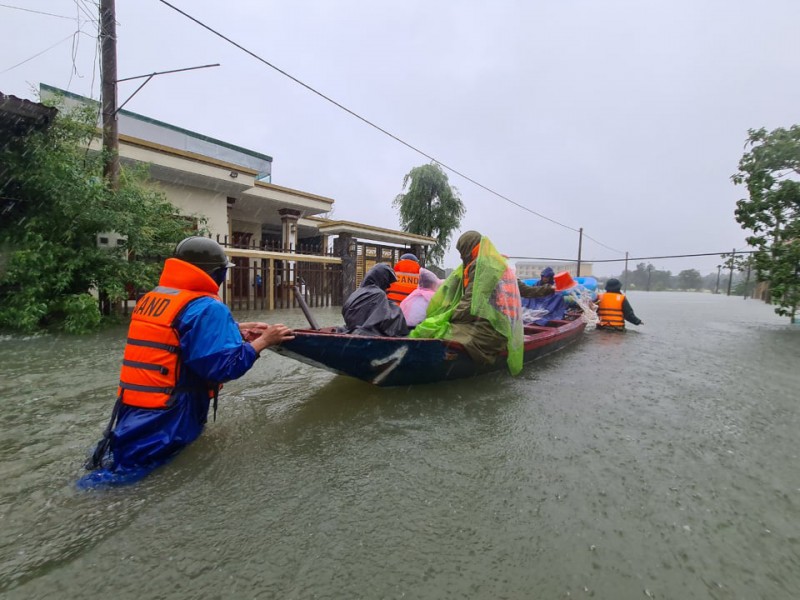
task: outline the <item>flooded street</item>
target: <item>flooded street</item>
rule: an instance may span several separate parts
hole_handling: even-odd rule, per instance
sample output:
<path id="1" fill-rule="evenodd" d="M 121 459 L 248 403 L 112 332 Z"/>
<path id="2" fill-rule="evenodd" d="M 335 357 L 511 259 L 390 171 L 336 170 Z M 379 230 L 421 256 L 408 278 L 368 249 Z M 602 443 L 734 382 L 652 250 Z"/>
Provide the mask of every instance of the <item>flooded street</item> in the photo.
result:
<path id="1" fill-rule="evenodd" d="M 129 487 L 83 492 L 74 488 L 87 453 L 100 435 L 112 408 L 125 334 L 123 327 L 86 337 L 0 337 L 0 390 L 5 408 L 0 417 L 0 592 L 6 598 L 163 598 L 486 599 L 559 598 L 790 599 L 800 597 L 800 331 L 760 302 L 719 295 L 662 292 L 630 294 L 631 304 L 646 324 L 623 335 L 589 330 L 574 346 L 526 367 L 517 379 L 504 374 L 414 388 L 380 389 L 266 352 L 248 375 L 224 386 L 217 418 L 196 443 L 144 481 Z M 283 313 L 236 315 L 242 319 L 282 320 L 295 327 L 306 323 L 298 310 Z M 341 322 L 337 308 L 314 311 L 322 326 Z"/>

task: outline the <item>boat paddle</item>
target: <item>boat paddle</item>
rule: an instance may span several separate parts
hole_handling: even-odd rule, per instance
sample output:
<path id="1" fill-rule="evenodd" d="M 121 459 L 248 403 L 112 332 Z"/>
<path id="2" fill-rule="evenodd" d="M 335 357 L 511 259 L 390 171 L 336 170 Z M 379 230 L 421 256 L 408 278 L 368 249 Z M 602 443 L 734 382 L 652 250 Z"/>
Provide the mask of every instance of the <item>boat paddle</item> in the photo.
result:
<path id="1" fill-rule="evenodd" d="M 311 313 L 309 308 L 298 286 L 295 284 L 293 287 L 295 293 L 295 297 L 300 307 L 309 323 L 311 329 L 319 331 L 320 327 Z"/>

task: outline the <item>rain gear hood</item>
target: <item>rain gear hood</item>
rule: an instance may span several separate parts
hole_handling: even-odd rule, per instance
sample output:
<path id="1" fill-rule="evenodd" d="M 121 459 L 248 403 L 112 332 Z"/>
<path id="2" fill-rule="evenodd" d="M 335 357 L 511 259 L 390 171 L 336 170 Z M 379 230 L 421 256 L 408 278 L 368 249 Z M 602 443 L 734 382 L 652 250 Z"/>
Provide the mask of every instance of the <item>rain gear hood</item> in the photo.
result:
<path id="1" fill-rule="evenodd" d="M 397 277 L 391 267 L 384 263 L 379 263 L 369 270 L 362 281 L 360 287 L 376 286 L 385 291 L 391 283 L 397 281 Z"/>
<path id="2" fill-rule="evenodd" d="M 427 308 L 431 299 L 442 282 L 434 273 L 422 267 L 419 274 L 419 287 L 400 303 L 400 307 L 403 313 L 409 327 L 413 327 L 417 325 L 426 318 Z"/>
<path id="3" fill-rule="evenodd" d="M 419 288 L 435 292 L 441 283 L 441 280 L 437 277 L 435 273 L 424 268 L 420 268 L 420 275 Z"/>
<path id="4" fill-rule="evenodd" d="M 345 321 L 344 327 L 340 328 L 340 332 L 358 335 L 375 336 L 400 337 L 408 335 L 408 328 L 402 312 L 398 306 L 389 300 L 386 294 L 386 289 L 397 279 L 390 266 L 380 263 L 371 268 L 362 281 L 360 287 L 351 294 L 345 302 L 341 310 Z"/>

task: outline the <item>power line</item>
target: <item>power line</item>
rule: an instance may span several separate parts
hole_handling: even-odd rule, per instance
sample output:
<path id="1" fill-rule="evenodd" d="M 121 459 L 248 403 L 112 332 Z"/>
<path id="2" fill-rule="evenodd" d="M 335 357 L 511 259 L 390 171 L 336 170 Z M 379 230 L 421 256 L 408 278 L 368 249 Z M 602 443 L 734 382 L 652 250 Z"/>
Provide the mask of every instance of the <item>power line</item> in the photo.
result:
<path id="1" fill-rule="evenodd" d="M 85 6 L 85 2 L 82 0 L 81 1 L 75 0 L 76 10 L 81 12 L 86 16 L 88 21 L 98 23 L 99 25 L 99 18 L 93 14 L 91 10 L 90 10 Z M 99 8 L 95 3 L 93 8 L 97 9 Z"/>
<path id="2" fill-rule="evenodd" d="M 583 237 L 587 238 L 588 239 L 605 248 L 618 253 L 620 254 L 624 254 L 624 252 L 610 247 L 602 243 L 585 233 L 583 233 Z"/>
<path id="3" fill-rule="evenodd" d="M 596 260 L 588 259 L 582 259 L 582 262 L 593 263 L 622 262 L 629 261 L 650 260 L 697 257 L 711 256 L 729 255 L 733 253 L 729 251 L 723 251 L 721 252 L 684 254 L 661 256 L 632 257 L 617 259 L 600 259 Z M 575 262 L 576 258 L 555 258 L 537 257 L 515 256 L 510 256 L 509 259 L 526 260 L 555 261 L 570 262 Z M 735 254 L 755 254 L 760 251 L 755 250 L 736 250 Z"/>
<path id="4" fill-rule="evenodd" d="M 43 15 L 65 19 L 70 20 L 74 20 L 74 18 L 72 17 L 51 13 L 29 9 L 21 7 L 3 4 L 0 4 L 0 7 L 5 8 Z"/>
<path id="5" fill-rule="evenodd" d="M 444 168 L 461 177 L 493 195 L 502 199 L 513 205 L 552 223 L 579 234 L 580 230 L 548 217 L 521 204 L 479 182 L 458 170 L 437 159 L 433 156 L 390 132 L 362 116 L 280 68 L 211 27 L 165 0 L 158 0 L 162 3 L 232 45 L 281 74 L 361 121 L 393 139 L 415 152 L 440 165 Z M 591 238 L 588 238 L 596 243 L 616 252 L 622 253 Z"/>
<path id="6" fill-rule="evenodd" d="M 710 256 L 719 256 L 723 254 L 731 254 L 731 252 L 722 251 L 724 252 L 701 253 L 661 256 L 629 257 L 627 261 L 648 260 L 683 258 Z M 605 259 L 603 260 L 597 260 L 591 262 L 624 262 L 626 259 Z M 754 254 L 759 251 L 736 251 L 736 254 Z"/>
<path id="7" fill-rule="evenodd" d="M 38 57 L 75 36 L 75 33 L 71 33 L 71 34 L 59 41 L 45 49 L 34 55 L 0 72 L 2 74 L 10 71 Z"/>

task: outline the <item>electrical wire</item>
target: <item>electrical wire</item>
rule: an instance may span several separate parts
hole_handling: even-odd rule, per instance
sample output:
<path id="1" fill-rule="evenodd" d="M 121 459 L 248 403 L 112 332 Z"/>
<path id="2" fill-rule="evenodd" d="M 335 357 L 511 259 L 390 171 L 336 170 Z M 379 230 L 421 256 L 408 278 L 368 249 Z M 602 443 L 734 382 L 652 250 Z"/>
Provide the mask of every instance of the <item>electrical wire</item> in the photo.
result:
<path id="1" fill-rule="evenodd" d="M 584 237 L 601 246 L 607 249 L 620 254 L 624 254 L 624 252 L 611 247 L 606 245 L 602 243 L 585 233 L 583 233 L 583 237 Z"/>
<path id="2" fill-rule="evenodd" d="M 417 153 L 495 196 L 517 207 L 554 224 L 579 234 L 580 230 L 555 220 L 519 203 L 483 184 L 455 168 L 445 163 L 352 110 L 250 50 L 198 19 L 175 6 L 166 0 L 158 0 L 163 4 L 225 41 L 330 103 L 371 127 L 377 130 Z M 641 260 L 716 255 L 720 253 L 703 253 L 660 257 L 647 257 L 598 260 L 593 262 L 616 262 L 628 260 Z M 583 237 L 606 249 L 619 254 L 624 254 L 624 252 L 603 243 L 583 232 Z M 558 259 L 542 259 L 546 260 L 560 260 Z"/>
<path id="3" fill-rule="evenodd" d="M 4 74 L 38 57 L 59 45 L 71 39 L 75 36 L 75 33 L 70 33 L 68 36 L 59 41 L 34 55 L 29 58 L 22 61 L 0 72 L 0 74 Z"/>
<path id="4" fill-rule="evenodd" d="M 395 135 L 366 118 L 362 116 L 275 65 L 201 21 L 165 0 L 159 0 L 160 2 L 259 61 L 354 117 L 384 134 L 417 153 L 427 158 L 489 193 L 506 201 L 513 205 L 552 223 L 579 234 L 579 229 L 572 227 L 542 214 L 519 203 L 479 182 L 462 172 L 437 159 L 437 158 Z"/>
<path id="5" fill-rule="evenodd" d="M 65 19 L 69 20 L 73 20 L 73 17 L 40 11 L 25 8 L 21 7 L 3 4 L 0 4 L 0 7 L 22 11 L 32 13 Z"/>
<path id="6" fill-rule="evenodd" d="M 618 259 L 599 259 L 595 260 L 589 259 L 581 259 L 581 262 L 592 263 L 600 263 L 650 260 L 712 256 L 731 255 L 732 253 L 728 251 L 724 252 L 701 253 L 660 256 L 630 257 Z M 511 256 L 510 259 L 525 260 L 556 261 L 575 262 L 575 258 L 551 258 L 539 257 Z M 735 254 L 755 254 L 760 251 L 755 250 L 737 250 Z"/>

